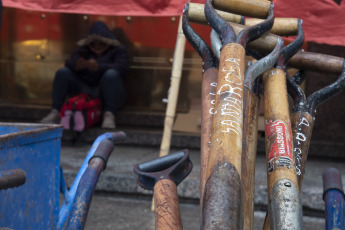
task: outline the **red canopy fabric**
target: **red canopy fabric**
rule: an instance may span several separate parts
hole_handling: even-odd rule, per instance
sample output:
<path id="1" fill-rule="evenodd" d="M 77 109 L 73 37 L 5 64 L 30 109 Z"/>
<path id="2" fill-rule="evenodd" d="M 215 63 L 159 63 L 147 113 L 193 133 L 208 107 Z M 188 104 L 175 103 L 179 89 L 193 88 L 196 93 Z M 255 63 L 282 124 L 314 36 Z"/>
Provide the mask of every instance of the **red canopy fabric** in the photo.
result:
<path id="1" fill-rule="evenodd" d="M 182 11 L 187 0 L 97 0 L 57 0 L 53 1 L 49 0 L 3 0 L 3 6 L 37 11 L 70 13 L 108 15 L 129 16 L 177 16 L 182 14 Z M 294 17 L 303 19 L 303 26 L 305 33 L 305 40 L 320 43 L 325 43 L 333 45 L 340 45 L 345 46 L 345 0 L 274 0 L 276 17 Z M 192 2 L 204 3 L 206 0 L 192 0 Z"/>
<path id="2" fill-rule="evenodd" d="M 181 15 L 182 11 L 187 0 L 97 0 L 99 1 L 91 0 L 20 0 L 3 0 L 3 6 L 31 10 L 50 12 L 76 13 L 79 14 L 88 14 L 126 16 L 176 16 Z M 198 2 L 204 2 L 203 0 Z"/>
<path id="3" fill-rule="evenodd" d="M 301 18 L 303 21 L 303 27 L 305 34 L 305 41 L 312 41 L 318 43 L 326 43 L 332 45 L 338 45 L 345 46 L 345 0 L 337 0 L 341 5 L 337 5 L 336 0 L 274 0 L 275 5 L 274 10 L 276 17 L 290 17 Z"/>

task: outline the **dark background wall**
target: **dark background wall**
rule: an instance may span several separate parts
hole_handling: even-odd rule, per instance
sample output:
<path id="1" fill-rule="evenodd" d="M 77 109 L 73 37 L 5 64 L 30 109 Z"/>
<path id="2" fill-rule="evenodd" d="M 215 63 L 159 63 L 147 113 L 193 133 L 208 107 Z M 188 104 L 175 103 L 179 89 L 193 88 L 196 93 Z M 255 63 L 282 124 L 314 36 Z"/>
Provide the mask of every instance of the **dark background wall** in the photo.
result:
<path id="1" fill-rule="evenodd" d="M 344 120 L 345 116 L 345 89 L 340 94 L 320 105 L 317 109 L 315 123 L 313 132 L 312 137 L 312 141 L 327 141 L 344 144 L 345 142 L 345 124 Z M 337 75 L 325 74 L 323 73 L 309 72 L 307 73 L 306 88 L 306 95 L 308 96 L 312 93 L 318 90 L 335 81 L 338 77 Z M 345 58 L 345 47 L 339 46 L 332 46 L 324 44 L 310 43 L 309 42 L 308 51 L 326 54 Z M 345 155 L 345 148 L 344 153 Z"/>

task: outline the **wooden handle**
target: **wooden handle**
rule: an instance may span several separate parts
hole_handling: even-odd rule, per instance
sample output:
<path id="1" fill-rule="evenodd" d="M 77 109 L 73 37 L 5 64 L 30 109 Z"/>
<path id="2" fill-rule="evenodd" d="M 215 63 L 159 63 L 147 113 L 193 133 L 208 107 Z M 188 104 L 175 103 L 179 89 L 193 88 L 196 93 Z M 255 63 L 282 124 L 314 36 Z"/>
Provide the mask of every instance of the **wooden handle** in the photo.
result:
<path id="1" fill-rule="evenodd" d="M 206 180 L 206 174 L 209 155 L 211 136 L 212 123 L 214 110 L 215 97 L 217 82 L 218 69 L 214 68 L 210 68 L 204 72 L 202 79 L 202 112 L 201 117 L 202 115 L 201 132 L 201 153 L 200 186 L 200 205 L 202 208 L 202 203 L 204 191 Z"/>
<path id="2" fill-rule="evenodd" d="M 270 32 L 277 35 L 282 36 L 293 36 L 297 34 L 298 22 L 298 18 L 275 18 L 273 27 Z M 190 21 L 195 23 L 207 25 L 208 24 L 204 13 L 204 4 L 196 3 L 189 3 L 188 17 Z M 225 20 L 229 22 L 238 23 L 238 25 L 241 21 L 241 16 L 239 15 L 219 10 L 216 10 L 219 15 Z M 249 18 L 245 20 L 245 26 L 251 26 L 259 23 L 263 21 L 263 19 Z"/>
<path id="3" fill-rule="evenodd" d="M 345 58 L 328 55 L 310 52 L 300 51 L 290 59 L 288 63 L 289 67 L 291 67 L 308 71 L 312 71 L 325 73 L 336 74 L 340 74 L 342 71 L 344 59 Z M 250 49 L 256 49 L 267 53 L 273 50 L 278 40 L 278 36 L 271 33 L 268 33 L 259 38 L 254 41 L 249 43 L 247 46 Z M 237 34 L 241 32 L 245 27 L 245 26 L 230 22 L 230 24 L 233 28 Z"/>
<path id="4" fill-rule="evenodd" d="M 293 36 L 297 35 L 298 25 L 298 18 L 275 18 L 273 26 L 271 30 L 269 31 L 272 33 L 281 36 Z M 245 26 L 251 26 L 255 25 L 264 21 L 263 19 L 250 18 L 245 20 Z"/>
<path id="5" fill-rule="evenodd" d="M 294 166 L 294 162 L 295 160 L 293 152 L 293 146 L 291 132 L 291 127 L 289 111 L 285 74 L 282 70 L 274 68 L 265 72 L 263 79 L 264 79 L 264 101 L 265 133 L 266 155 L 268 182 L 268 194 L 270 194 L 273 186 L 278 180 L 285 179 L 291 180 L 296 186 L 298 185 L 297 181 L 296 170 Z"/>
<path id="6" fill-rule="evenodd" d="M 173 181 L 166 179 L 162 179 L 164 180 L 159 180 L 156 184 L 154 188 L 154 192 L 155 214 L 155 230 L 182 230 L 182 226 L 179 207 L 179 202 L 178 198 L 176 185 Z"/>
<path id="7" fill-rule="evenodd" d="M 251 92 L 248 88 L 244 87 L 244 103 L 243 139 L 242 170 L 241 174 L 243 190 L 242 201 L 242 209 L 245 214 L 243 217 L 243 230 L 252 230 L 254 226 L 254 199 L 255 177 L 255 167 L 257 147 L 258 121 L 259 97 L 255 93 Z"/>
<path id="8" fill-rule="evenodd" d="M 211 141 L 210 151 L 208 163 L 207 179 L 211 173 L 213 167 L 220 162 L 229 162 L 235 166 L 239 173 L 241 172 L 242 137 L 243 111 L 243 96 L 244 66 L 245 50 L 241 45 L 233 43 L 223 46 L 220 58 L 219 71 L 217 81 L 217 87 L 215 105 L 215 109 L 216 111 L 213 117 L 213 121 Z"/>
<path id="9" fill-rule="evenodd" d="M 189 3 L 188 17 L 191 22 L 208 25 L 204 12 L 204 4 L 194 3 Z M 240 23 L 241 20 L 241 16 L 239 15 L 234 14 L 226 12 L 220 10 L 216 10 L 219 15 L 225 20 L 230 22 L 239 23 Z"/>
<path id="10" fill-rule="evenodd" d="M 296 166 L 296 170 L 299 188 L 301 192 L 301 188 L 305 171 L 305 166 L 307 159 L 308 153 L 312 132 L 314 121 L 313 117 L 308 113 L 303 112 L 297 112 L 291 115 L 291 123 L 293 136 L 294 150 Z"/>
<path id="11" fill-rule="evenodd" d="M 271 3 L 270 1 L 264 0 L 245 0 L 247 1 L 239 0 L 213 0 L 212 3 L 215 8 L 218 9 L 240 15 L 252 17 L 257 18 L 267 18 L 268 13 Z"/>

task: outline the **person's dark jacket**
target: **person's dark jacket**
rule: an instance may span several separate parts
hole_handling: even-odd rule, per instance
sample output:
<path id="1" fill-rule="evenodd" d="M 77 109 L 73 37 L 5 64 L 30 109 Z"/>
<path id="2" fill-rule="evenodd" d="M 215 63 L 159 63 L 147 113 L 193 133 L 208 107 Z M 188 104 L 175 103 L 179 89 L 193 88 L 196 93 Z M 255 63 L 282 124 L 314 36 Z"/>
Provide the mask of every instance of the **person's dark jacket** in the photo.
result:
<path id="1" fill-rule="evenodd" d="M 95 22 L 90 29 L 89 33 L 87 38 L 77 42 L 81 45 L 76 52 L 73 53 L 70 58 L 66 61 L 65 66 L 73 70 L 88 84 L 94 86 L 98 85 L 102 76 L 107 69 L 113 69 L 117 71 L 122 77 L 126 76 L 129 69 L 130 59 L 129 54 L 124 46 L 119 43 L 119 42 L 108 28 L 103 22 Z M 93 72 L 87 69 L 84 69 L 80 71 L 75 71 L 76 62 L 80 57 L 84 57 L 86 59 L 95 59 L 98 63 L 99 67 L 98 71 Z M 109 44 L 109 48 L 105 51 L 99 56 L 93 53 L 87 45 L 94 39 L 100 39 Z"/>

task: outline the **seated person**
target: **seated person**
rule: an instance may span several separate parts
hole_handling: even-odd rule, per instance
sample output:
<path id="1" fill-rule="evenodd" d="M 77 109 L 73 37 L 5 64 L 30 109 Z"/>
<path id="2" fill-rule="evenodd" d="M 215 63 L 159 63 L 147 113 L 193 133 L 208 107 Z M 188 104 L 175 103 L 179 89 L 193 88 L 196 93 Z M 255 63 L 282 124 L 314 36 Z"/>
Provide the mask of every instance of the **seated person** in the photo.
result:
<path id="1" fill-rule="evenodd" d="M 124 105 L 126 97 L 126 93 L 123 80 L 129 69 L 129 54 L 125 48 L 114 36 L 105 23 L 99 21 L 93 23 L 87 37 L 78 42 L 79 47 L 77 51 L 72 54 L 70 58 L 66 61 L 65 66 L 57 71 L 53 82 L 52 101 L 52 109 L 50 113 L 40 121 L 43 123 L 60 123 L 60 116 L 59 114 L 67 96 L 73 96 L 82 93 L 86 93 L 92 96 L 100 98 L 103 110 L 103 115 L 102 128 L 115 128 L 115 118 L 114 113 Z"/>

